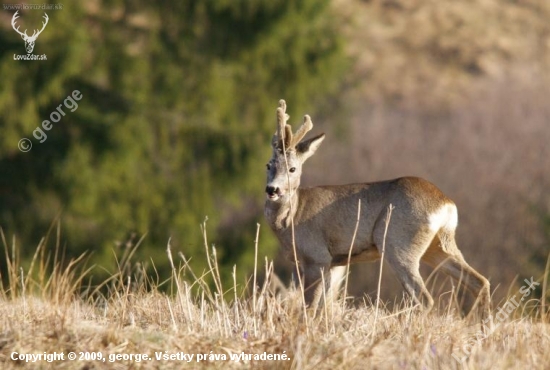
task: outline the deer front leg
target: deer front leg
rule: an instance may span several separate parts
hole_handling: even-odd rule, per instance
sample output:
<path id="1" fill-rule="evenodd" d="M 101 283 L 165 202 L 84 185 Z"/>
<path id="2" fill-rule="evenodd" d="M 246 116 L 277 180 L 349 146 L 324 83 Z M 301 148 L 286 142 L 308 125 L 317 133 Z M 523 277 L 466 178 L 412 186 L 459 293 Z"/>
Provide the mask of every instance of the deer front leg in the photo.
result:
<path id="1" fill-rule="evenodd" d="M 311 308 L 316 308 L 323 295 L 323 287 L 325 290 L 325 295 L 330 285 L 331 280 L 330 269 L 330 264 L 311 264 L 303 266 L 304 297 L 307 306 Z M 325 283 L 324 288 L 322 282 L 323 280 Z"/>

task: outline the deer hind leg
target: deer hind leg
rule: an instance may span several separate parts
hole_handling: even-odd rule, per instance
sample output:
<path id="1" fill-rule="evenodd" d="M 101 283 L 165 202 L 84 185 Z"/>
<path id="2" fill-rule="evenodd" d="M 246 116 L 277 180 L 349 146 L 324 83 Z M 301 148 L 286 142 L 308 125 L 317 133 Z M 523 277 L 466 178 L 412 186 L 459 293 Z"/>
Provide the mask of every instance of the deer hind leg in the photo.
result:
<path id="1" fill-rule="evenodd" d="M 422 260 L 434 268 L 438 268 L 466 287 L 476 298 L 470 314 L 475 311 L 476 307 L 480 308 L 482 321 L 490 316 L 490 284 L 488 280 L 469 265 L 464 259 L 456 244 L 453 233 L 441 229 L 434 238 L 428 249 L 422 258 Z"/>
<path id="2" fill-rule="evenodd" d="M 419 270 L 421 257 L 427 249 L 431 240 L 433 239 L 433 233 L 430 231 L 419 231 L 415 233 L 410 233 L 410 230 L 393 230 L 385 236 L 384 224 L 380 221 L 376 226 L 374 232 L 374 242 L 377 247 L 380 254 L 382 254 L 382 249 L 385 244 L 384 259 L 393 269 L 398 279 L 408 294 L 412 297 L 415 302 L 424 306 L 426 312 L 430 311 L 433 306 L 434 302 L 432 297 L 425 285 Z"/>
<path id="3" fill-rule="evenodd" d="M 426 287 L 419 271 L 420 260 L 420 256 L 417 256 L 412 253 L 408 253 L 401 249 L 391 248 L 391 245 L 386 247 L 390 247 L 386 252 L 387 259 L 386 260 L 393 269 L 404 288 L 416 303 L 422 304 L 427 312 L 430 311 L 434 303 L 433 299 Z"/>

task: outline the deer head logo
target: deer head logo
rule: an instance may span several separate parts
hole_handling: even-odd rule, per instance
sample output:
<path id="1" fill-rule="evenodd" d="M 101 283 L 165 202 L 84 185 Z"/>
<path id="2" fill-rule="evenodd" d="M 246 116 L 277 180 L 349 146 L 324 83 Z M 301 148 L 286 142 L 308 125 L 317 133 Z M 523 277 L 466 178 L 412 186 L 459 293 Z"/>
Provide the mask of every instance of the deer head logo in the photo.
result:
<path id="1" fill-rule="evenodd" d="M 33 34 L 30 36 L 27 35 L 26 30 L 23 32 L 19 31 L 19 25 L 16 29 L 16 19 L 19 18 L 18 12 L 17 10 L 12 19 L 11 23 L 13 28 L 17 33 L 21 35 L 25 43 L 25 48 L 28 54 L 32 53 L 37 38 L 45 28 L 47 24 L 49 19 L 47 14 L 45 12 L 44 17 L 45 21 L 40 31 L 34 30 Z"/>

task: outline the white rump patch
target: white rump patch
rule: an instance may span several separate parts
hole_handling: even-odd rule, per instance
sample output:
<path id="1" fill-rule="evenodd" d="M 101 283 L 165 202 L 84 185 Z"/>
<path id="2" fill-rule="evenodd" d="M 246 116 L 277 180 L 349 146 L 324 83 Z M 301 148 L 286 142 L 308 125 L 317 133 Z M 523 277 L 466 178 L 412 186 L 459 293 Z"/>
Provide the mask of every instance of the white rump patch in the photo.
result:
<path id="1" fill-rule="evenodd" d="M 450 203 L 447 203 L 440 208 L 429 216 L 429 224 L 430 228 L 434 231 L 438 231 L 442 228 L 449 230 L 455 230 L 457 226 L 458 222 L 458 218 L 457 209 L 455 205 Z"/>

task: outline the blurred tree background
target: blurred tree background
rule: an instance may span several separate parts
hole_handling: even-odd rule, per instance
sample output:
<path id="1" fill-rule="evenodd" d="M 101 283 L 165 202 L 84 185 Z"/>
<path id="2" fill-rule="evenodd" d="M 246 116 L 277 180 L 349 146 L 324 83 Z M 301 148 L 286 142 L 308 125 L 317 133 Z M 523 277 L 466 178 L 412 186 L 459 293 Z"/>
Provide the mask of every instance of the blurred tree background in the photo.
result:
<path id="1" fill-rule="evenodd" d="M 275 129 L 275 110 L 281 97 L 288 99 L 292 111 L 303 112 L 323 102 L 336 92 L 346 61 L 333 18 L 329 16 L 328 0 L 218 1 L 98 1 L 64 4 L 63 9 L 48 11 L 49 23 L 37 42 L 34 53 L 47 55 L 47 61 L 14 61 L 12 55 L 24 53 L 22 39 L 9 27 L 13 11 L 2 12 L 0 67 L 1 74 L 0 101 L 1 142 L 0 151 L 0 225 L 8 237 L 16 236 L 25 258 L 29 259 L 52 222 L 59 216 L 66 254 L 74 256 L 88 250 L 94 253 L 93 261 L 107 268 L 114 267 L 113 249 L 118 255 L 147 233 L 136 259 L 154 263 L 161 274 L 168 264 L 165 251 L 169 236 L 175 252 L 181 251 L 199 267 L 206 263 L 200 225 L 206 216 L 209 241 L 217 246 L 218 256 L 224 266 L 237 265 L 247 271 L 253 262 L 254 236 L 263 209 L 264 165 L 268 158 L 270 138 Z M 48 132 L 46 142 L 40 143 L 31 136 L 33 131 L 75 89 L 84 95 L 77 110 L 68 114 Z M 29 29 L 41 25 L 43 10 L 23 10 L 17 24 Z M 270 234 L 262 233 L 262 253 L 272 255 L 276 246 Z M 29 153 L 21 153 L 16 145 L 21 137 L 29 137 L 35 144 Z"/>
<path id="2" fill-rule="evenodd" d="M 542 276 L 549 253 L 550 183 L 550 104 L 550 2 L 537 0 L 504 1 L 342 0 L 315 0 L 104 1 L 94 0 L 79 4 L 63 4 L 63 9 L 47 11 L 51 21 L 36 42 L 34 54 L 47 54 L 47 61 L 15 61 L 12 55 L 24 53 L 23 40 L 10 28 L 13 11 L 5 8 L 0 14 L 0 224 L 10 246 L 14 237 L 24 259 L 30 260 L 41 238 L 58 218 L 67 257 L 93 250 L 92 262 L 114 271 L 113 252 L 120 256 L 145 235 L 134 259 L 155 265 L 161 276 L 167 273 L 166 243 L 171 236 L 173 252 L 182 252 L 199 270 L 206 265 L 200 225 L 205 220 L 210 245 L 216 245 L 224 279 L 229 278 L 235 263 L 241 275 L 251 270 L 257 222 L 263 223 L 264 165 L 270 154 L 269 140 L 275 128 L 275 110 L 279 98 L 287 99 L 292 122 L 299 122 L 302 114 L 311 113 L 316 131 L 326 131 L 329 139 L 305 168 L 303 185 L 378 180 L 406 175 L 426 176 L 457 202 L 459 210 L 458 242 L 468 262 L 490 279 L 498 301 L 518 277 Z M 78 109 L 54 123 L 44 144 L 31 137 L 33 131 L 74 89 L 83 93 Z M 356 296 L 375 290 L 378 263 L 354 269 L 351 290 Z M 291 271 L 277 256 L 275 240 L 264 223 L 260 237 L 260 253 L 276 259 L 279 273 Z M 23 10 L 17 23 L 28 30 L 41 24 L 43 11 Z M 388 268 L 384 268 L 384 298 L 392 300 L 401 288 Z M 17 143 L 23 136 L 31 139 L 34 147 L 26 154 L 18 150 Z"/>

